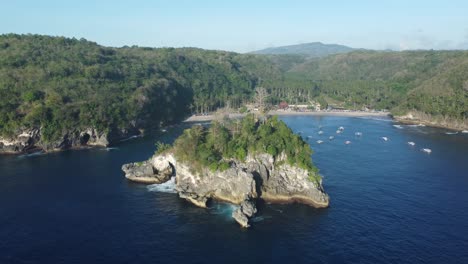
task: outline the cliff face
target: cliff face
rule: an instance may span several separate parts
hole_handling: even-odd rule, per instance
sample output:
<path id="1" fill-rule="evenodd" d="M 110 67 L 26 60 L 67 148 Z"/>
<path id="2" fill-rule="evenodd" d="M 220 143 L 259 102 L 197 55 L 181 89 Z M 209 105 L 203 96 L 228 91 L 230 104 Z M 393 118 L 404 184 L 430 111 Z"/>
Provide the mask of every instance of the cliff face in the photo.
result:
<path id="1" fill-rule="evenodd" d="M 394 116 L 395 120 L 402 123 L 415 124 L 422 124 L 433 127 L 437 127 L 450 129 L 455 130 L 468 130 L 468 120 L 466 119 L 463 120 L 451 118 L 447 116 L 433 116 L 422 112 L 414 111 L 409 111 L 406 115 L 398 116 Z"/>
<path id="2" fill-rule="evenodd" d="M 255 200 L 260 199 L 274 203 L 288 203 L 299 202 L 319 208 L 327 207 L 329 203 L 329 196 L 324 192 L 321 182 L 313 182 L 308 179 L 308 171 L 285 163 L 286 156 L 282 155 L 275 161 L 271 155 L 263 154 L 248 157 L 245 162 L 231 161 L 231 167 L 224 171 L 212 171 L 205 169 L 200 172 L 195 172 L 189 164 L 178 162 L 172 154 L 154 155 L 146 162 L 125 164 L 122 168 L 128 180 L 147 183 L 162 183 L 174 176 L 176 180 L 176 190 L 180 197 L 200 207 L 206 207 L 209 200 L 213 199 L 241 205 L 232 215 L 242 227 L 249 227 L 248 219 L 256 213 Z"/>
<path id="3" fill-rule="evenodd" d="M 121 130 L 110 133 L 98 131 L 97 129 L 91 128 L 80 130 L 66 131 L 62 136 L 55 140 L 49 141 L 43 140 L 42 134 L 40 128 L 20 130 L 15 136 L 9 137 L 0 137 L 0 154 L 4 153 L 15 154 L 37 150 L 42 150 L 47 152 L 89 146 L 100 146 L 104 147 L 108 146 L 111 142 L 131 136 L 139 134 L 138 129 Z"/>

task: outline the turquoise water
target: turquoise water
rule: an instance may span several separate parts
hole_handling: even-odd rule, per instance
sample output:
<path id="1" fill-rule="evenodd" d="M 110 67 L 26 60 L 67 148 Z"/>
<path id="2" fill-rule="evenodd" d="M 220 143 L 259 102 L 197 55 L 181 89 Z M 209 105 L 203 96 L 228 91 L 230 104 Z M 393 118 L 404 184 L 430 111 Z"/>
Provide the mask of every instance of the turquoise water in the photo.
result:
<path id="1" fill-rule="evenodd" d="M 447 135 L 444 130 L 421 127 L 403 126 L 397 129 L 391 121 L 359 118 L 295 116 L 282 118 L 295 132 L 300 133 L 311 145 L 314 151 L 313 159 L 324 178 L 324 186 L 331 198 L 330 208 L 320 210 L 301 205 L 278 205 L 262 204 L 250 230 L 241 230 L 230 216 L 234 206 L 215 203 L 211 209 L 197 208 L 178 198 L 176 193 L 126 181 L 120 168 L 123 163 L 146 159 L 153 153 L 155 139 L 171 142 L 182 130 L 182 126 L 170 128 L 167 133 L 155 138 L 141 138 L 125 142 L 110 150 L 98 149 L 65 152 L 34 156 L 0 156 L 0 263 L 273 263 L 468 263 L 468 134 Z M 432 148 L 432 154 L 423 153 L 420 148 Z M 343 133 L 335 134 L 339 126 L 345 127 Z M 416 143 L 414 147 L 407 145 L 408 140 Z M 355 132 L 362 132 L 362 136 L 355 136 Z"/>

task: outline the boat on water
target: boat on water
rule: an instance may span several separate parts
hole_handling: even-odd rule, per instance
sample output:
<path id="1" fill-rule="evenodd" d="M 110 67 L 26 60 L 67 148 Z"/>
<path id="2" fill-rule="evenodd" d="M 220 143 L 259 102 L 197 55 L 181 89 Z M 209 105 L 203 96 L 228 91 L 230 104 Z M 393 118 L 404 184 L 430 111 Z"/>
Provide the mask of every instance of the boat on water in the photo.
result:
<path id="1" fill-rule="evenodd" d="M 410 141 L 409 143 L 408 141 L 408 145 L 413 146 L 415 146 L 415 142 Z"/>
<path id="2" fill-rule="evenodd" d="M 323 134 L 323 131 L 318 131 L 319 136 L 320 135 Z"/>
<path id="3" fill-rule="evenodd" d="M 362 132 L 355 132 L 355 136 L 362 136 Z"/>
<path id="4" fill-rule="evenodd" d="M 422 148 L 421 151 L 422 151 L 429 154 L 433 151 L 432 150 L 428 148 Z"/>
<path id="5" fill-rule="evenodd" d="M 330 136 L 329 139 L 329 140 L 333 140 L 334 138 L 334 136 Z"/>
<path id="6" fill-rule="evenodd" d="M 351 141 L 345 141 L 345 143 L 346 145 L 351 144 Z"/>
<path id="7" fill-rule="evenodd" d="M 339 134 L 343 131 L 340 130 L 337 130 L 336 133 Z"/>
<path id="8" fill-rule="evenodd" d="M 324 142 L 321 140 L 317 140 L 317 144 L 322 144 Z"/>
<path id="9" fill-rule="evenodd" d="M 393 125 L 394 127 L 399 129 L 403 129 L 404 128 L 400 125 Z"/>
<path id="10" fill-rule="evenodd" d="M 381 137 L 384 141 L 388 141 L 388 138 L 386 137 Z"/>
<path id="11" fill-rule="evenodd" d="M 454 135 L 458 134 L 458 131 L 454 132 L 445 132 L 445 134 L 450 135 Z"/>
<path id="12" fill-rule="evenodd" d="M 468 130 L 462 130 L 461 133 L 467 134 L 468 132 Z"/>
<path id="13" fill-rule="evenodd" d="M 341 126 L 337 129 L 343 131 L 345 129 L 343 128 L 345 127 Z"/>

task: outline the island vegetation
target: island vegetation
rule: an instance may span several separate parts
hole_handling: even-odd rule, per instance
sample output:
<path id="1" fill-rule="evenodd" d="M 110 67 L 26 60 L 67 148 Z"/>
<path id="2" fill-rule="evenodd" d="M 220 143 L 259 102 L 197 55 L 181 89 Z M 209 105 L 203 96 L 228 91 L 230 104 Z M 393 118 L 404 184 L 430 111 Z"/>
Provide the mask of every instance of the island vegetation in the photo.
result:
<path id="1" fill-rule="evenodd" d="M 313 152 L 309 145 L 298 135 L 294 134 L 288 126 L 276 116 L 256 118 L 253 114 L 250 114 L 241 119 L 224 119 L 221 121 L 213 121 L 209 127 L 197 125 L 185 130 L 181 136 L 175 141 L 173 148 L 168 148 L 166 144 L 157 143 L 158 153 L 169 151 L 173 152 L 177 160 L 190 164 L 196 170 L 200 171 L 204 168 L 208 168 L 212 171 L 223 171 L 231 167 L 231 162 L 236 161 L 241 162 L 245 162 L 248 155 L 254 156 L 262 153 L 266 153 L 272 156 L 276 162 L 282 154 L 287 160 L 280 159 L 275 165 L 285 162 L 308 171 L 310 180 L 319 183 L 321 179 L 318 173 L 318 169 L 313 165 L 311 157 Z"/>

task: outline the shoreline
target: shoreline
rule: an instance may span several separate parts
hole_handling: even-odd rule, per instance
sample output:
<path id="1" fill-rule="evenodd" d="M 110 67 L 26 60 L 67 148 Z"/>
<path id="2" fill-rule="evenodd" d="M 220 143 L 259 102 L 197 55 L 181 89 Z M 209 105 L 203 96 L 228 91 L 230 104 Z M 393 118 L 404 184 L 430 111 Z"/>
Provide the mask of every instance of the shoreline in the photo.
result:
<path id="1" fill-rule="evenodd" d="M 276 110 L 272 110 L 267 113 L 268 115 L 289 116 L 331 116 L 354 117 L 365 117 L 369 116 L 376 117 L 391 117 L 389 112 L 373 112 L 351 111 L 346 112 L 342 111 L 327 111 L 305 112 L 286 111 Z M 209 115 L 193 115 L 182 122 L 196 122 L 211 121 L 215 119 L 216 115 L 211 114 Z M 230 118 L 237 118 L 245 116 L 246 114 L 235 113 L 231 113 L 226 115 Z"/>

